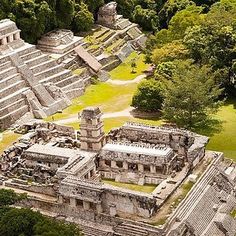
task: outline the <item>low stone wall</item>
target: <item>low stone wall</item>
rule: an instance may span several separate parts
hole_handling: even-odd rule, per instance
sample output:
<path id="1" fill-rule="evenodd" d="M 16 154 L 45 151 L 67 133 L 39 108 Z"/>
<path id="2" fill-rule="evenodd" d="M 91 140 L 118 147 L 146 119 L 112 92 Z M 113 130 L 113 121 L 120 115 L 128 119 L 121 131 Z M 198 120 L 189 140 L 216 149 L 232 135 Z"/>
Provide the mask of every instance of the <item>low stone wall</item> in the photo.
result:
<path id="1" fill-rule="evenodd" d="M 53 184 L 48 185 L 42 184 L 23 184 L 23 181 L 20 182 L 22 183 L 18 183 L 13 181 L 7 181 L 6 183 L 5 181 L 5 186 L 14 188 L 23 190 L 40 194 L 43 194 L 51 196 L 56 196 L 56 192 L 54 188 L 53 189 Z M 26 182 L 25 180 L 24 182 Z"/>

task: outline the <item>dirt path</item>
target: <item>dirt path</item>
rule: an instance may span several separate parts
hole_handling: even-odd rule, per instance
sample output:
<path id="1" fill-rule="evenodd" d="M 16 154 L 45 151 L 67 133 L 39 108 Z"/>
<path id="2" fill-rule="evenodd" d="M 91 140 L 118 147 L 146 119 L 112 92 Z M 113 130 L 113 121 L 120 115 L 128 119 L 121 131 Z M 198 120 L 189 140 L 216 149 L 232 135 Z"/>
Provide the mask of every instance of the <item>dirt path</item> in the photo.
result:
<path id="1" fill-rule="evenodd" d="M 139 83 L 142 79 L 146 78 L 146 75 L 142 74 L 138 76 L 134 79 L 132 80 L 122 81 L 124 80 L 114 80 L 110 79 L 105 82 L 115 85 L 125 85 L 135 83 Z"/>
<path id="2" fill-rule="evenodd" d="M 124 110 L 118 112 L 104 113 L 102 116 L 102 118 L 106 118 L 123 117 L 130 117 L 132 116 L 131 111 L 134 109 L 131 107 L 129 107 Z M 54 123 L 61 125 L 66 124 L 73 123 L 78 121 L 78 115 L 76 115 L 74 116 L 69 118 L 56 121 Z"/>
<path id="3" fill-rule="evenodd" d="M 103 118 L 107 118 L 124 117 L 130 117 L 134 116 L 131 113 L 131 111 L 134 109 L 131 107 L 127 107 L 127 108 L 121 111 L 116 112 L 104 113 L 102 117 Z M 139 83 L 142 79 L 146 78 L 146 75 L 142 74 L 138 76 L 135 79 L 127 81 L 117 80 L 112 80 L 110 79 L 105 82 L 108 83 L 115 85 L 123 85 L 135 83 Z M 59 120 L 54 122 L 54 123 L 62 125 L 65 124 L 73 123 L 78 121 L 78 114 L 74 115 L 69 118 Z"/>

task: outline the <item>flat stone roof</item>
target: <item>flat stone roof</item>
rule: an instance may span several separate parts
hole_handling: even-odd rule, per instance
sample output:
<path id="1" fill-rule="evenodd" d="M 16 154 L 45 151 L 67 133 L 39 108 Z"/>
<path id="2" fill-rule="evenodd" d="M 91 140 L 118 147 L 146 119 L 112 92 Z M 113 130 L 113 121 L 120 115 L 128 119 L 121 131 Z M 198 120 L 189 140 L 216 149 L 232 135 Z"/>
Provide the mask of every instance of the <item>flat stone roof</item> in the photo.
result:
<path id="1" fill-rule="evenodd" d="M 164 148 L 158 147 L 150 147 L 150 148 L 139 145 L 129 144 L 110 143 L 107 143 L 103 148 L 103 150 L 117 152 L 129 153 L 145 155 L 154 156 L 163 156 L 163 157 L 168 155 L 171 153 L 173 153 L 173 151 L 171 148 L 167 147 L 162 147 Z"/>
<path id="2" fill-rule="evenodd" d="M 63 148 L 47 145 L 34 144 L 34 145 L 27 149 L 25 152 L 28 153 L 42 154 L 51 156 L 55 156 L 69 159 L 69 158 L 73 157 L 77 157 L 77 156 L 81 155 L 79 150 L 76 150 L 67 148 Z"/>

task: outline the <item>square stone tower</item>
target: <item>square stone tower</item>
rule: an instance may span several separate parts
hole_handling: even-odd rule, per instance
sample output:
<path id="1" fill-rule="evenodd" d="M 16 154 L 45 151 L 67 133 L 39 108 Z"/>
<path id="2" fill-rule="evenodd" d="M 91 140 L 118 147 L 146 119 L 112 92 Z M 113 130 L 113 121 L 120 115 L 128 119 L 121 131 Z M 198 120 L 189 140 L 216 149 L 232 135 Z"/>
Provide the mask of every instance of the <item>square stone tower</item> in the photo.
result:
<path id="1" fill-rule="evenodd" d="M 80 135 L 81 148 L 82 150 L 93 151 L 99 151 L 104 146 L 105 142 L 105 134 L 103 130 L 103 126 L 104 126 L 103 122 L 101 119 L 102 114 L 99 108 L 97 107 L 88 107 L 83 110 L 81 114 L 81 122 L 80 127 L 81 137 Z"/>

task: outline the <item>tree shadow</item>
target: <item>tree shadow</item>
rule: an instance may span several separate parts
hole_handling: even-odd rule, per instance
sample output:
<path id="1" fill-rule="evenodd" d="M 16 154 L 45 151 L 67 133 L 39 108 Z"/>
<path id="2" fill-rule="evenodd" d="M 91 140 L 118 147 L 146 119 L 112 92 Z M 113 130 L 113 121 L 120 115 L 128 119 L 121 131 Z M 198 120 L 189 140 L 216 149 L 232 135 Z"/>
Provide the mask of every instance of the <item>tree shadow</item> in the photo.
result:
<path id="1" fill-rule="evenodd" d="M 211 137 L 213 135 L 221 132 L 223 128 L 223 125 L 224 121 L 218 119 L 212 118 L 210 119 L 205 120 L 205 122 L 198 126 L 192 129 L 194 132 Z"/>

